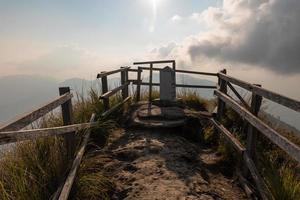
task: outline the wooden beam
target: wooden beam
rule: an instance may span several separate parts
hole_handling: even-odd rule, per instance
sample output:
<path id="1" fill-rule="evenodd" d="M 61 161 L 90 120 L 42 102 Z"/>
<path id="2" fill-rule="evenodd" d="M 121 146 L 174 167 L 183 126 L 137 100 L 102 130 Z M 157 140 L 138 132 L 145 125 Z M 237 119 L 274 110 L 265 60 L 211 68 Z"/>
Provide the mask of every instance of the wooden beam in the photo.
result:
<path id="1" fill-rule="evenodd" d="M 103 76 L 101 79 L 102 87 L 102 95 L 106 94 L 108 91 L 108 85 L 107 76 Z M 103 98 L 103 103 L 104 109 L 105 111 L 109 109 L 109 99 L 107 98 Z"/>
<path id="2" fill-rule="evenodd" d="M 124 70 L 126 71 L 122 71 L 121 74 L 121 85 L 125 86 L 122 88 L 122 96 L 124 100 L 127 96 L 128 98 L 128 86 L 130 83 L 128 80 L 128 70 Z"/>
<path id="3" fill-rule="evenodd" d="M 129 85 L 129 82 L 125 83 L 125 84 L 111 90 L 107 92 L 100 96 L 100 99 L 106 99 L 115 94 L 119 91 L 122 90 Z"/>
<path id="4" fill-rule="evenodd" d="M 176 87 L 192 88 L 207 89 L 215 89 L 218 87 L 216 86 L 211 86 L 195 85 L 190 85 L 180 84 L 176 84 Z M 150 83 L 142 82 L 139 84 L 142 85 L 148 86 L 149 84 Z M 160 83 L 152 83 L 152 86 L 160 86 Z M 133 84 L 137 84 L 137 81 L 133 81 Z"/>
<path id="5" fill-rule="evenodd" d="M 273 129 L 246 109 L 238 104 L 238 103 L 231 99 L 226 95 L 219 91 L 215 90 L 214 93 L 217 96 L 223 101 L 225 102 L 238 113 L 244 118 L 253 126 L 258 129 L 261 133 L 271 140 L 273 143 L 277 145 L 286 152 L 286 153 L 299 162 L 300 162 L 300 148 L 296 145 L 283 136 L 278 133 Z"/>
<path id="6" fill-rule="evenodd" d="M 136 102 L 140 101 L 140 94 L 141 90 L 140 92 L 141 88 L 140 90 L 141 86 L 141 80 L 142 82 L 141 77 L 142 69 L 139 68 L 141 67 L 138 67 L 137 80 L 136 95 Z"/>
<path id="7" fill-rule="evenodd" d="M 153 67 L 153 63 L 150 63 L 150 69 L 149 74 L 150 72 L 149 77 L 149 94 L 148 101 L 151 102 L 152 100 L 152 79 L 153 73 L 152 69 Z"/>
<path id="8" fill-rule="evenodd" d="M 85 152 L 86 147 L 88 143 L 90 137 L 90 133 L 91 131 L 89 128 L 83 137 L 83 140 L 81 144 L 78 152 L 74 160 L 70 171 L 67 177 L 64 185 L 61 191 L 60 195 L 58 199 L 61 200 L 67 200 L 68 198 L 73 184 L 78 170 L 82 159 Z M 94 123 L 95 119 L 95 114 L 93 113 L 90 119 L 90 123 Z"/>
<path id="9" fill-rule="evenodd" d="M 211 119 L 211 121 L 215 127 L 220 131 L 218 132 L 221 132 L 225 138 L 234 148 L 241 156 L 246 150 L 245 147 L 239 142 L 240 141 L 236 139 L 233 134 L 222 125 L 220 123 L 213 119 Z"/>
<path id="10" fill-rule="evenodd" d="M 244 81 L 240 80 L 225 74 L 220 72 L 221 73 L 218 73 L 219 78 L 228 82 L 230 82 L 243 88 L 247 90 L 248 90 L 252 91 L 253 87 L 253 85 Z"/>
<path id="11" fill-rule="evenodd" d="M 250 91 L 262 96 L 263 97 L 282 105 L 283 105 L 298 112 L 300 112 L 300 101 L 296 100 L 290 98 L 279 94 L 257 86 L 246 82 L 227 75 L 223 73 L 219 73 L 218 76 L 222 79 L 228 82 L 230 82 L 243 88 Z"/>
<path id="12" fill-rule="evenodd" d="M 191 88 L 197 88 L 202 89 L 200 88 L 205 89 L 215 89 L 218 87 L 216 86 L 208 86 L 198 85 L 194 85 L 180 84 L 176 84 L 176 87 Z"/>
<path id="13" fill-rule="evenodd" d="M 160 68 L 152 67 L 153 72 L 154 71 L 159 71 L 163 69 L 161 68 Z M 150 68 L 148 67 L 140 67 L 141 70 L 150 70 Z"/>
<path id="14" fill-rule="evenodd" d="M 251 159 L 255 161 L 256 153 L 257 134 L 257 130 L 251 125 L 248 126 L 247 135 L 247 152 Z M 260 109 L 262 102 L 262 97 L 254 93 L 252 93 L 251 107 L 250 111 L 253 115 L 258 116 L 258 113 Z"/>
<path id="15" fill-rule="evenodd" d="M 156 64 L 171 63 L 175 63 L 175 60 L 160 60 L 158 61 L 152 61 L 138 62 L 134 62 L 133 65 L 137 65 L 152 64 Z"/>
<path id="16" fill-rule="evenodd" d="M 128 97 L 121 102 L 117 104 L 108 110 L 106 112 L 102 113 L 101 117 L 105 117 L 104 118 L 108 116 L 116 110 L 125 103 L 131 99 L 130 95 L 129 97 Z"/>
<path id="17" fill-rule="evenodd" d="M 124 67 L 119 69 L 106 72 L 107 71 L 102 72 L 97 75 L 97 78 L 102 78 L 102 77 L 117 73 L 123 71 L 124 71 L 130 68 L 131 67 Z"/>
<path id="18" fill-rule="evenodd" d="M 194 74 L 203 75 L 212 76 L 216 76 L 219 74 L 217 73 L 202 72 L 194 71 L 184 70 L 175 70 L 175 72 L 182 73 Z"/>
<path id="19" fill-rule="evenodd" d="M 231 90 L 236 96 L 237 98 L 238 96 L 238 98 L 249 111 L 250 109 L 250 107 L 246 101 L 245 103 L 245 101 L 241 96 L 232 85 L 230 82 L 227 82 L 227 84 Z"/>
<path id="20" fill-rule="evenodd" d="M 69 100 L 73 97 L 73 94 L 71 93 L 67 93 L 44 105 L 22 116 L 18 117 L 12 121 L 0 127 L 0 131 L 8 131 L 19 130 L 25 127 L 33 122 L 46 114 Z"/>
<path id="21" fill-rule="evenodd" d="M 260 87 L 255 85 L 253 85 L 253 90 L 252 90 L 254 94 L 260 95 L 270 100 L 287 107 L 298 112 L 300 112 L 300 101 L 296 100 L 290 98 L 279 94 Z"/>
<path id="22" fill-rule="evenodd" d="M 74 123 L 73 116 L 72 102 L 70 98 L 69 100 L 62 104 L 61 105 L 63 121 L 63 124 L 64 126 L 73 124 Z M 66 147 L 67 153 L 67 158 L 70 159 L 73 157 L 76 143 L 75 138 L 73 133 L 69 133 L 64 135 L 64 142 Z M 59 94 L 62 95 L 67 94 L 65 93 L 70 93 L 70 88 L 68 87 L 60 87 L 59 90 Z"/>
<path id="23" fill-rule="evenodd" d="M 33 140 L 39 138 L 51 136 L 62 135 L 72 132 L 76 132 L 83 129 L 92 127 L 97 125 L 97 123 L 83 123 L 81 124 L 76 124 L 58 127 L 46 128 L 38 129 L 24 130 L 14 131 L 10 131 L 0 132 L 0 145 L 5 144 L 23 141 L 28 140 Z"/>
<path id="24" fill-rule="evenodd" d="M 219 122 L 220 121 L 224 114 L 226 106 L 224 102 L 219 98 L 216 100 L 218 101 L 217 106 L 217 113 L 216 118 Z M 224 93 L 227 94 L 227 82 L 219 77 L 218 78 L 218 82 L 219 90 Z M 219 136 L 218 131 L 216 128 L 214 131 L 213 137 L 213 141 L 216 143 L 220 142 L 219 141 Z M 226 69 L 224 69 L 219 72 L 222 73 L 227 74 Z"/>
<path id="25" fill-rule="evenodd" d="M 138 72 L 138 69 L 128 69 L 129 72 Z"/>
<path id="26" fill-rule="evenodd" d="M 245 161 L 246 165 L 248 168 L 254 181 L 262 199 L 264 200 L 268 200 L 269 199 L 268 196 L 269 196 L 266 189 L 266 186 L 262 178 L 257 170 L 255 165 L 253 161 L 251 159 L 246 152 L 243 155 L 244 163 Z"/>

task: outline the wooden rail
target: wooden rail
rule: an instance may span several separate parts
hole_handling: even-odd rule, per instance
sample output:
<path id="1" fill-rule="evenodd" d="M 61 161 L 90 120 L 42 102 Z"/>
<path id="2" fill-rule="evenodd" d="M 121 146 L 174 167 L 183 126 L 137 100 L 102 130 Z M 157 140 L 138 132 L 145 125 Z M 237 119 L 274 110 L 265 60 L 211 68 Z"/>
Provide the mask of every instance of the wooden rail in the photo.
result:
<path id="1" fill-rule="evenodd" d="M 143 67 L 139 66 L 136 70 L 129 67 L 122 67 L 119 69 L 107 72 L 101 72 L 96 77 L 101 79 L 102 87 L 102 93 L 99 98 L 103 100 L 104 110 L 100 117 L 105 118 L 117 110 L 132 98 L 129 93 L 128 87 L 131 82 L 136 86 L 136 101 L 140 101 L 140 90 L 141 86 L 149 86 L 149 101 L 151 102 L 152 90 L 152 86 L 160 86 L 160 83 L 153 83 L 152 80 L 153 71 L 158 71 L 162 69 L 155 68 L 154 64 L 172 63 L 175 73 L 184 73 L 218 77 L 218 87 L 214 86 L 179 84 L 175 84 L 176 87 L 192 88 L 215 89 L 214 93 L 218 99 L 217 113 L 215 117 L 210 119 L 215 128 L 214 137 L 217 141 L 222 134 L 227 142 L 231 144 L 243 161 L 243 176 L 246 177 L 250 174 L 259 192 L 262 199 L 269 199 L 268 195 L 266 191 L 266 186 L 255 165 L 257 135 L 262 134 L 273 143 L 275 144 L 295 160 L 300 162 L 300 148 L 285 137 L 278 133 L 274 129 L 258 118 L 258 115 L 263 97 L 299 112 L 300 112 L 300 102 L 268 90 L 264 89 L 259 85 L 251 84 L 227 75 L 225 70 L 215 73 L 180 70 L 176 70 L 176 62 L 173 60 L 159 61 L 135 62 L 134 65 L 149 65 L 149 67 Z M 0 145 L 5 144 L 51 136 L 62 135 L 64 136 L 67 149 L 67 154 L 70 159 L 75 151 L 74 133 L 86 129 L 86 130 L 68 175 L 63 183 L 54 196 L 54 199 L 67 200 L 69 195 L 83 156 L 90 136 L 90 128 L 97 126 L 95 114 L 92 115 L 89 123 L 74 124 L 72 106 L 72 95 L 69 88 L 64 87 L 59 89 L 60 96 L 52 101 L 20 117 L 15 120 L 0 127 Z M 221 120 L 224 116 L 227 105 L 240 115 L 248 124 L 246 145 L 244 146 L 226 127 L 221 124 Z M 49 112 L 61 105 L 64 126 L 29 130 L 20 130 Z M 120 72 L 121 85 L 119 87 L 109 90 L 107 76 Z M 245 101 L 232 84 L 236 85 L 252 92 L 252 97 L 250 105 Z M 110 108 L 109 98 L 121 91 L 123 100 Z M 143 70 L 150 70 L 149 82 L 143 82 L 141 78 Z M 229 96 L 227 92 L 228 87 L 242 104 L 242 105 Z M 136 80 L 129 80 L 129 72 L 135 72 L 137 76 Z"/>
<path id="2" fill-rule="evenodd" d="M 85 152 L 86 147 L 88 143 L 90 136 L 90 129 L 87 129 L 86 133 L 84 134 L 82 143 L 81 144 L 78 152 L 72 164 L 71 170 L 70 171 L 63 186 L 58 199 L 61 200 L 67 200 L 69 196 L 72 186 L 76 176 L 78 170 L 82 159 Z M 94 124 L 95 122 L 95 114 L 93 113 L 90 119 L 90 123 L 88 124 Z"/>
<path id="3" fill-rule="evenodd" d="M 256 85 L 252 84 L 246 82 L 227 75 L 223 73 L 220 73 L 218 74 L 220 78 L 221 79 L 239 86 L 256 94 L 268 99 L 277 103 L 285 106 L 296 111 L 300 112 L 300 101 L 295 100 L 276 93 L 266 89 L 260 87 Z"/>
<path id="4" fill-rule="evenodd" d="M 217 90 L 216 89 L 215 94 L 215 95 L 237 112 L 253 126 L 256 128 L 263 134 L 287 153 L 293 158 L 299 162 L 300 162 L 300 148 L 278 133 L 261 120 L 239 104 L 230 98 L 228 96 Z"/>
<path id="5" fill-rule="evenodd" d="M 266 98 L 296 111 L 300 112 L 300 102 L 296 100 L 289 98 L 271 91 L 267 90 L 256 84 L 251 84 L 233 77 L 227 75 L 225 69 L 218 73 L 219 80 L 218 81 L 219 88 L 213 92 L 218 98 L 218 111 L 215 119 L 211 119 L 216 129 L 215 134 L 221 133 L 225 138 L 237 151 L 242 156 L 244 163 L 243 175 L 246 177 L 249 171 L 254 181 L 262 199 L 269 199 L 269 195 L 266 191 L 266 185 L 255 166 L 256 154 L 257 135 L 262 134 L 273 143 L 275 144 L 284 151 L 292 158 L 299 162 L 300 162 L 300 147 L 295 144 L 258 118 L 258 114 L 261 104 L 263 98 Z M 219 122 L 225 114 L 225 106 L 229 106 L 250 124 L 245 134 L 247 135 L 246 143 L 246 147 L 243 146 L 234 135 Z M 233 86 L 233 84 L 252 92 L 251 106 L 246 102 Z M 242 104 L 242 105 L 229 96 L 227 92 L 227 85 Z"/>
<path id="6" fill-rule="evenodd" d="M 212 86 L 196 85 L 180 84 L 176 84 L 175 86 L 177 87 L 190 88 L 208 89 L 215 89 L 218 87 L 216 86 Z M 146 82 L 141 82 L 138 84 L 143 85 L 147 86 L 151 84 Z M 152 83 L 152 86 L 160 86 L 160 83 Z M 135 81 L 133 81 L 133 84 L 137 84 L 137 82 Z"/>
<path id="7" fill-rule="evenodd" d="M 18 130 L 23 128 L 30 124 L 34 121 L 38 119 L 51 111 L 69 100 L 73 97 L 73 94 L 69 93 L 67 93 L 50 102 L 24 115 L 19 117 L 8 123 L 0 127 L 0 131 L 7 131 Z"/>
<path id="8" fill-rule="evenodd" d="M 0 132 L 0 145 L 5 144 L 18 142 L 26 140 L 33 140 L 39 138 L 51 136 L 62 135 L 73 132 L 76 132 L 83 129 L 90 128 L 96 125 L 96 123 L 83 123 L 81 124 L 74 124 L 65 126 L 46 128 L 36 129 L 24 130 L 14 131 L 10 131 Z"/>

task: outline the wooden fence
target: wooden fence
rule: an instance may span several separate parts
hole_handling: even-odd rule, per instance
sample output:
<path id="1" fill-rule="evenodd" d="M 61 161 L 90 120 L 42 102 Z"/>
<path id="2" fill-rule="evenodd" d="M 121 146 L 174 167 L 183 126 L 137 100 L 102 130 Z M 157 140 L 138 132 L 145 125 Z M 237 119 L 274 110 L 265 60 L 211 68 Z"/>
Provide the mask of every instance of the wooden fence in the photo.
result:
<path id="1" fill-rule="evenodd" d="M 260 194 L 263 199 L 268 199 L 269 195 L 266 191 L 266 186 L 257 169 L 255 164 L 256 156 L 256 147 L 258 134 L 263 134 L 265 137 L 284 151 L 292 158 L 299 162 L 300 162 L 300 148 L 290 140 L 283 136 L 259 118 L 258 115 L 263 98 L 267 99 L 287 107 L 293 110 L 300 112 L 300 102 L 268 90 L 261 87 L 260 85 L 252 84 L 246 82 L 227 75 L 225 70 L 223 70 L 218 73 L 218 89 L 213 92 L 218 97 L 218 105 L 217 114 L 215 118 L 211 120 L 216 128 L 215 134 L 221 133 L 236 150 L 240 154 L 244 161 L 244 166 L 243 175 L 246 176 L 250 172 Z M 245 148 L 236 137 L 219 122 L 225 116 L 225 106 L 228 106 L 241 116 L 245 120 L 249 123 L 246 134 L 247 138 Z M 240 87 L 252 93 L 252 96 L 250 105 L 243 99 L 232 84 Z M 235 101 L 228 93 L 228 87 L 237 98 L 238 98 L 240 102 Z M 214 137 L 218 138 L 218 134 Z"/>
<path id="2" fill-rule="evenodd" d="M 195 71 L 181 70 L 176 70 L 176 64 L 174 60 L 170 60 L 166 61 L 137 62 L 133 65 L 149 65 L 149 67 L 144 67 L 140 66 L 136 69 L 127 69 L 128 71 L 137 73 L 136 80 L 132 80 L 128 81 L 136 85 L 136 101 L 140 101 L 140 89 L 142 85 L 149 86 L 149 101 L 152 101 L 152 86 L 158 86 L 161 84 L 152 82 L 153 71 L 160 71 L 162 68 L 155 68 L 153 64 L 171 64 L 176 73 L 182 73 L 209 76 L 214 76 L 218 78 L 218 86 L 189 85 L 185 84 L 176 84 L 176 87 L 215 89 L 214 93 L 217 98 L 218 103 L 216 116 L 210 119 L 215 128 L 215 133 L 214 137 L 218 141 L 220 135 L 223 135 L 226 140 L 230 143 L 241 157 L 244 162 L 243 176 L 247 176 L 249 172 L 254 181 L 262 199 L 268 199 L 269 195 L 266 191 L 266 186 L 257 169 L 255 163 L 257 136 L 258 134 L 262 134 L 273 143 L 275 144 L 284 151 L 292 158 L 299 162 L 300 162 L 300 148 L 290 140 L 283 136 L 260 119 L 258 115 L 263 98 L 267 99 L 287 107 L 293 110 L 300 112 L 300 102 L 268 90 L 261 87 L 261 85 L 255 84 L 251 84 L 227 75 L 225 69 L 217 73 L 199 72 Z M 247 138 L 245 146 L 225 127 L 220 122 L 225 115 L 225 108 L 226 106 L 230 107 L 249 123 L 246 134 Z M 238 86 L 252 93 L 251 103 L 249 104 L 242 97 L 233 85 Z M 149 82 L 142 82 L 141 75 L 143 71 L 150 71 L 149 76 Z M 233 97 L 229 96 L 228 90 L 229 88 L 239 101 L 235 101 Z M 245 188 L 245 190 L 249 190 L 249 188 Z"/>
<path id="3" fill-rule="evenodd" d="M 131 99 L 128 88 L 131 83 L 136 85 L 135 102 L 140 101 L 141 91 L 141 86 L 149 86 L 149 101 L 152 102 L 152 87 L 161 85 L 152 82 L 153 72 L 162 70 L 153 66 L 157 64 L 171 64 L 176 73 L 182 73 L 218 77 L 218 86 L 208 85 L 199 85 L 175 84 L 176 87 L 192 88 L 215 89 L 214 93 L 217 97 L 218 103 L 216 116 L 210 119 L 214 126 L 216 131 L 214 136 L 217 141 L 221 134 L 234 148 L 243 160 L 244 165 L 243 175 L 245 176 L 250 173 L 262 198 L 267 200 L 268 196 L 265 189 L 265 185 L 255 165 L 255 155 L 257 139 L 257 134 L 262 134 L 272 142 L 282 149 L 296 161 L 300 162 L 300 148 L 283 136 L 278 133 L 258 117 L 262 99 L 265 98 L 280 104 L 296 111 L 300 112 L 300 102 L 284 96 L 262 88 L 260 85 L 251 84 L 227 75 L 226 70 L 216 73 L 201 72 L 176 69 L 176 64 L 174 60 L 160 61 L 137 62 L 133 65 L 149 65 L 149 67 L 138 66 L 136 70 L 129 67 L 122 67 L 119 69 L 107 72 L 102 72 L 97 75 L 97 78 L 101 79 L 102 87 L 102 93 L 99 98 L 103 100 L 104 110 L 101 117 L 106 117 L 115 111 Z M 92 114 L 89 123 L 73 124 L 72 98 L 73 96 L 70 92 L 70 88 L 64 87 L 59 89 L 60 96 L 56 99 L 0 127 L 0 145 L 50 136 L 61 135 L 65 137 L 68 158 L 72 158 L 75 145 L 75 140 L 74 133 L 80 130 L 86 130 L 68 175 L 64 182 L 53 196 L 53 199 L 57 199 L 64 200 L 68 199 L 69 194 L 81 161 L 85 151 L 90 135 L 90 128 L 97 125 L 95 114 Z M 219 122 L 225 114 L 225 106 L 230 107 L 249 123 L 247 134 L 246 146 L 244 147 L 238 139 Z M 61 105 L 63 121 L 63 126 L 59 127 L 45 128 L 29 130 L 21 130 L 33 122 Z M 108 76 L 116 73 L 120 73 L 121 85 L 113 89 L 109 90 L 108 85 Z M 250 105 L 242 98 L 233 85 L 246 89 L 252 93 L 252 99 Z M 120 90 L 122 94 L 122 101 L 111 107 L 109 98 L 118 93 Z M 142 82 L 142 71 L 149 71 L 149 82 Z M 239 100 L 239 103 L 229 96 L 228 87 Z M 129 80 L 129 72 L 136 73 L 136 79 Z"/>

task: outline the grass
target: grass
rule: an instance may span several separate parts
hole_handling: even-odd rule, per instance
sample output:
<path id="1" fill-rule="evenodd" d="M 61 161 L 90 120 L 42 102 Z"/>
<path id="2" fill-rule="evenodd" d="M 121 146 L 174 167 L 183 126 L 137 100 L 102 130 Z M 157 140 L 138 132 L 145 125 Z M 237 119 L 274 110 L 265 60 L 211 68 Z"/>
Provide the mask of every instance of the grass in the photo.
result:
<path id="1" fill-rule="evenodd" d="M 65 153 L 66 151 L 62 137 L 51 137 L 28 142 L 17 143 L 12 150 L 4 153 L 0 161 L 0 199 L 6 200 L 23 199 L 48 199 L 57 189 L 66 173 L 66 167 L 71 163 L 67 163 Z M 104 145 L 110 131 L 116 128 L 116 123 L 121 117 L 123 109 L 118 112 L 114 113 L 111 117 L 100 122 L 102 126 L 97 129 L 93 130 L 91 135 L 93 142 L 90 142 L 87 153 L 84 157 L 70 195 L 70 199 L 109 199 L 110 195 L 114 188 L 114 184 L 102 173 L 98 163 L 100 159 L 93 156 L 93 151 Z M 284 199 L 289 200 L 296 199 L 300 199 L 299 165 L 293 161 L 281 150 L 265 138 L 260 136 L 257 146 L 259 159 L 258 167 L 266 181 L 269 190 L 272 195 L 273 199 Z M 77 101 L 73 103 L 75 123 L 87 122 L 92 113 L 96 113 L 96 118 L 101 118 L 100 116 L 103 111 L 103 104 L 98 98 L 99 94 L 95 90 L 91 90 L 88 99 L 77 93 Z M 216 105 L 216 100 L 207 100 L 199 97 L 195 91 L 191 90 L 180 90 L 177 95 L 183 103 L 196 110 L 207 110 L 211 112 Z M 238 137 L 241 142 L 245 144 L 246 138 L 244 133 L 246 129 L 243 119 L 231 109 L 226 109 L 226 115 L 220 122 Z M 237 160 L 232 148 L 222 141 L 216 150 L 224 156 L 225 163 L 233 165 Z M 39 121 L 38 127 L 50 127 L 62 125 L 62 119 L 58 113 L 51 113 Z M 205 142 L 208 144 L 212 143 L 213 127 L 208 123 L 203 129 Z M 120 93 L 110 100 L 112 106 L 121 100 Z M 141 94 L 141 100 L 148 100 L 148 92 L 144 91 Z M 152 98 L 154 99 L 159 97 L 159 92 L 153 89 Z M 292 133 L 288 133 L 283 130 L 278 130 L 284 135 L 292 135 Z M 77 140 L 79 145 L 80 139 Z"/>
<path id="2" fill-rule="evenodd" d="M 66 159 L 66 151 L 63 139 L 62 137 L 49 137 L 33 141 L 29 141 L 18 143 L 12 147 L 10 151 L 6 151 L 2 156 L 0 162 L 0 199 L 6 200 L 25 199 L 39 200 L 40 199 L 48 199 L 58 188 L 66 172 L 67 166 L 70 166 Z M 92 88 L 88 98 L 85 98 L 81 95 L 77 94 L 77 101 L 73 102 L 74 122 L 77 123 L 88 122 L 90 117 L 93 112 L 95 112 L 98 118 L 104 109 L 102 103 L 98 98 L 98 94 Z M 105 140 L 109 132 L 117 126 L 111 119 L 107 119 L 104 121 L 99 121 L 100 127 L 93 130 L 91 136 L 94 142 L 93 147 L 94 148 L 105 144 Z M 89 174 L 81 173 L 81 177 L 75 181 L 79 192 L 85 190 L 89 187 L 83 183 L 87 183 L 96 187 L 104 188 L 106 184 L 104 184 L 105 179 L 100 172 Z M 58 113 L 51 113 L 39 120 L 38 127 L 50 127 L 62 125 L 62 116 Z M 92 179 L 97 180 L 92 185 L 91 181 Z M 79 145 L 81 137 L 77 137 Z M 85 159 L 82 164 L 85 165 Z"/>
<path id="3" fill-rule="evenodd" d="M 277 200 L 285 199 L 286 200 L 293 200 L 300 199 L 300 187 L 299 164 L 295 161 L 290 158 L 286 153 L 268 139 L 259 133 L 257 141 L 257 167 L 265 181 L 270 194 L 272 199 Z M 245 122 L 236 112 L 229 108 L 227 108 L 225 112 L 227 114 L 221 119 L 221 123 L 237 137 L 241 143 L 245 146 L 246 142 L 246 136 L 247 126 L 245 126 Z M 225 142 L 221 142 L 218 151 L 225 157 L 223 158 L 231 162 L 236 162 L 237 160 L 234 155 L 231 151 L 231 147 L 228 147 Z M 275 128 L 278 132 L 292 141 L 296 144 L 299 144 L 299 139 L 292 136 L 294 134 L 289 131 L 283 129 Z M 272 127 L 274 127 L 274 125 L 261 115 L 261 119 L 267 123 Z"/>

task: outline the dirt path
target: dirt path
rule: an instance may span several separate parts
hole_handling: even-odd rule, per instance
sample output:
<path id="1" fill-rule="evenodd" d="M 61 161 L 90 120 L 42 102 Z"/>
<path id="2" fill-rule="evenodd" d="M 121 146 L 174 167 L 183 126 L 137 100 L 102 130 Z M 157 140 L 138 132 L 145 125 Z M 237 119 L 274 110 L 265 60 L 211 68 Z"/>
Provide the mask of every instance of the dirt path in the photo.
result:
<path id="1" fill-rule="evenodd" d="M 117 185 L 114 193 L 111 199 L 137 199 L 141 200 L 160 199 L 158 200 L 167 199 L 173 200 L 180 199 L 247 199 L 242 190 L 238 187 L 236 181 L 225 175 L 232 173 L 221 168 L 219 163 L 220 159 L 212 150 L 202 148 L 198 145 L 194 144 L 170 130 L 126 130 L 128 131 L 120 130 L 113 133 L 109 141 L 108 146 L 104 149 L 100 156 L 103 160 L 101 164 L 106 173 L 110 176 L 112 181 Z"/>

